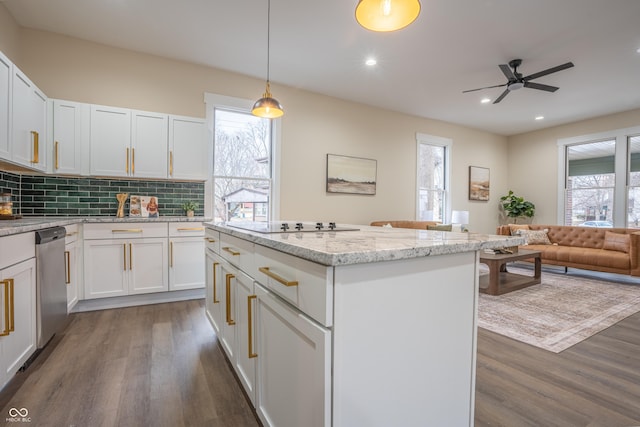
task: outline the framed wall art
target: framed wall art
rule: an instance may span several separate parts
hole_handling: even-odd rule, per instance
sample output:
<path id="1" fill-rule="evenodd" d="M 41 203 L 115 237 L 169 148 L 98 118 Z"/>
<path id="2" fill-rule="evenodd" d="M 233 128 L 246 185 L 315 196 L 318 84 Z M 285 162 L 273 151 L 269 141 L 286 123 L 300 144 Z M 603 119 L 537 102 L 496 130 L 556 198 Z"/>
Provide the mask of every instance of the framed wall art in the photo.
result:
<path id="1" fill-rule="evenodd" d="M 327 154 L 326 192 L 331 193 L 342 193 L 372 195 L 376 195 L 376 186 L 377 160 L 331 154 Z"/>
<path id="2" fill-rule="evenodd" d="M 473 166 L 469 166 L 469 200 L 488 201 L 490 194 L 490 172 L 489 168 Z"/>

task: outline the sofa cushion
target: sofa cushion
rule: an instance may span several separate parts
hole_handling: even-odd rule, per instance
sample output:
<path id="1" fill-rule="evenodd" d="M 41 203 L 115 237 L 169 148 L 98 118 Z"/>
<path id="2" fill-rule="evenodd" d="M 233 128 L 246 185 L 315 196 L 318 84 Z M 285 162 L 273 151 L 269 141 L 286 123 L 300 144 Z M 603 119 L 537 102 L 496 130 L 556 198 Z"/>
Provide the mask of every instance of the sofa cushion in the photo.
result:
<path id="1" fill-rule="evenodd" d="M 548 229 L 538 230 L 527 230 L 521 229 L 517 231 L 520 236 L 524 237 L 526 245 L 550 245 L 552 244 L 547 235 Z"/>
<path id="2" fill-rule="evenodd" d="M 521 230 L 528 230 L 530 229 L 528 224 L 508 224 L 509 230 L 510 230 L 510 234 L 513 236 L 520 235 L 517 233 Z"/>
<path id="3" fill-rule="evenodd" d="M 604 240 L 603 249 L 617 251 L 621 252 L 628 253 L 630 248 L 630 235 L 626 234 L 617 233 L 606 231 Z"/>

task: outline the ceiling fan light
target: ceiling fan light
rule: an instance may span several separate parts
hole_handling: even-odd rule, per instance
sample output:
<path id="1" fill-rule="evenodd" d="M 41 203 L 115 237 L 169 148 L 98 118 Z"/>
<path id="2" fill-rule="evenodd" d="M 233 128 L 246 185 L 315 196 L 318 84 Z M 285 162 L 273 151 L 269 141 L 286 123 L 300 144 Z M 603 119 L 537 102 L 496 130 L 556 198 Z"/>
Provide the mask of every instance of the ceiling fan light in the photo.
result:
<path id="1" fill-rule="evenodd" d="M 373 31 L 382 32 L 387 32 L 401 29 L 409 25 L 418 17 L 421 7 L 419 0 L 360 0 L 355 11 L 355 16 L 358 23 L 365 28 Z"/>
<path id="2" fill-rule="evenodd" d="M 258 117 L 271 119 L 280 117 L 284 115 L 284 110 L 280 103 L 274 98 L 270 92 L 270 86 L 268 81 L 267 83 L 266 92 L 264 93 L 262 98 L 258 99 L 253 106 L 252 110 L 252 114 Z"/>

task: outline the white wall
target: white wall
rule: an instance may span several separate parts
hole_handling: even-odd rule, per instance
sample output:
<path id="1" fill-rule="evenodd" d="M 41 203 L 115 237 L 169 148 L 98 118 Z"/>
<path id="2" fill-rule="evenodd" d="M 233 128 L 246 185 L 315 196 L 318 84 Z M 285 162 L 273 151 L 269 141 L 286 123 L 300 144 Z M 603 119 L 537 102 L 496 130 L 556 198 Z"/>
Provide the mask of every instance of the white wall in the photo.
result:
<path id="1" fill-rule="evenodd" d="M 582 121 L 510 137 L 508 147 L 508 180 L 511 189 L 519 195 L 532 202 L 536 205 L 536 213 L 534 222 L 540 224 L 557 224 L 558 173 L 557 156 L 558 151 L 557 144 L 558 139 L 597 133 L 611 130 L 640 126 L 640 110 L 629 111 Z"/>
<path id="2" fill-rule="evenodd" d="M 493 233 L 497 224 L 497 199 L 507 191 L 507 141 L 504 137 L 443 122 L 406 115 L 341 100 L 272 83 L 272 92 L 284 105 L 286 112 L 282 122 L 281 183 L 281 219 L 318 220 L 360 224 L 382 219 L 415 219 L 416 132 L 453 139 L 452 188 L 452 209 L 470 211 L 470 228 L 474 231 Z M 264 81 L 225 71 L 110 47 L 51 33 L 21 28 L 20 33 L 20 51 L 12 58 L 49 97 L 192 116 L 205 117 L 204 92 L 251 99 L 258 97 L 264 91 Z M 377 194 L 373 196 L 327 194 L 325 190 L 326 153 L 372 158 L 378 161 Z M 469 202 L 468 197 L 468 169 L 470 165 L 491 168 L 491 200 L 487 202 Z"/>

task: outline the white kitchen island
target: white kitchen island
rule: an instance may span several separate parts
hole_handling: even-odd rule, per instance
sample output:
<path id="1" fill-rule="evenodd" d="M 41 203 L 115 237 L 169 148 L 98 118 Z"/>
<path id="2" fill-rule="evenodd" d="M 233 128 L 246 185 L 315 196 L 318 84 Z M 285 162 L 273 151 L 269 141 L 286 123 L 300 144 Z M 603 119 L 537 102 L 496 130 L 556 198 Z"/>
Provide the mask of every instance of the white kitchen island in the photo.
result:
<path id="1" fill-rule="evenodd" d="M 207 315 L 216 330 L 219 340 L 264 425 L 282 427 L 317 426 L 351 427 L 394 426 L 473 426 L 474 410 L 478 281 L 478 250 L 518 245 L 520 238 L 476 234 L 353 226 L 358 231 L 342 231 L 267 233 L 250 231 L 223 224 L 208 223 L 207 228 Z"/>

